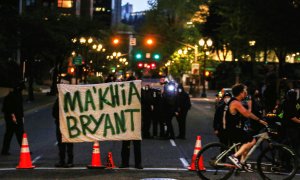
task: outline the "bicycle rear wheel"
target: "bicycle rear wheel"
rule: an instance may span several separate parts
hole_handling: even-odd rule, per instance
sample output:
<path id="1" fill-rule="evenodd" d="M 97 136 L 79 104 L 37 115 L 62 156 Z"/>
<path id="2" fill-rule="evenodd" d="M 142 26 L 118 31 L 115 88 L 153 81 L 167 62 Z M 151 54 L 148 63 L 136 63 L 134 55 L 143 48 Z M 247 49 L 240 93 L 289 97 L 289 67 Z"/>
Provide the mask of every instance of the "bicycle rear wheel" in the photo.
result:
<path id="1" fill-rule="evenodd" d="M 215 180 L 225 180 L 229 178 L 231 176 L 235 169 L 231 162 L 229 162 L 228 158 L 228 154 L 224 154 L 223 158 L 218 158 L 218 157 L 221 153 L 222 152 L 228 148 L 223 144 L 219 143 L 210 143 L 203 147 L 204 148 L 198 152 L 195 163 L 196 169 L 198 174 L 201 179 L 208 180 L 214 179 Z"/>
<path id="2" fill-rule="evenodd" d="M 269 180 L 278 179 L 289 180 L 293 178 L 296 175 L 298 163 L 296 155 L 290 148 L 284 145 L 278 144 L 270 144 L 268 148 L 267 148 L 263 151 L 262 152 L 258 158 L 257 165 L 257 169 L 260 175 L 263 179 L 271 179 Z"/>

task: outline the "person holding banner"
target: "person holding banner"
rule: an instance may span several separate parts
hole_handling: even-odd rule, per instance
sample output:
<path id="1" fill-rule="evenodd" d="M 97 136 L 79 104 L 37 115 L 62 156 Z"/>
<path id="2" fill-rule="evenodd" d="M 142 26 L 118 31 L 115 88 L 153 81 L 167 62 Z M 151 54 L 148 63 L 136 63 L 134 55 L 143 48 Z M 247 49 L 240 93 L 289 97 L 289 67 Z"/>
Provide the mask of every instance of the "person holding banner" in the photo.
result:
<path id="1" fill-rule="evenodd" d="M 129 167 L 130 151 L 130 147 L 131 141 L 133 142 L 134 150 L 135 164 L 135 168 L 139 169 L 143 169 L 141 161 L 141 140 L 123 140 L 122 142 L 121 159 L 121 164 L 120 168 L 127 168 Z M 132 76 L 131 76 L 125 80 L 128 81 L 134 80 L 136 79 Z"/>
<path id="2" fill-rule="evenodd" d="M 68 168 L 69 167 L 73 167 L 73 143 L 63 143 L 62 140 L 62 135 L 60 130 L 59 121 L 59 107 L 58 98 L 57 98 L 53 106 L 52 113 L 53 118 L 54 116 L 56 127 L 56 135 L 58 144 L 59 154 L 60 161 L 56 164 L 55 163 L 55 167 L 64 167 Z M 65 158 L 66 152 L 67 150 L 68 158 L 67 164 L 65 164 Z"/>

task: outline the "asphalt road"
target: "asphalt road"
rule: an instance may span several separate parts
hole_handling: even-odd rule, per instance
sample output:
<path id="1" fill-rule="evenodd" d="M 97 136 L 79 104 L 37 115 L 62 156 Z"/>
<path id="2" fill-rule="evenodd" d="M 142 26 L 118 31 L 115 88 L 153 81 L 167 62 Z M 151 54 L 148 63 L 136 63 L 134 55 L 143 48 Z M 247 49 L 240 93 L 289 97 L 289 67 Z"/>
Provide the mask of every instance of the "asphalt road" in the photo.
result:
<path id="1" fill-rule="evenodd" d="M 51 103 L 45 106 L 39 106 L 26 113 L 25 120 L 25 127 L 28 137 L 30 151 L 32 152 L 31 159 L 36 168 L 29 170 L 17 170 L 15 168 L 19 161 L 20 149 L 18 146 L 15 138 L 13 138 L 11 146 L 11 156 L 0 156 L 0 175 L 1 179 L 100 179 L 110 179 L 114 178 L 119 179 L 157 179 L 161 178 L 180 179 L 199 179 L 196 172 L 187 170 L 192 158 L 197 135 L 202 136 L 202 145 L 217 140 L 212 131 L 212 120 L 214 109 L 213 98 L 209 99 L 197 99 L 192 99 L 192 108 L 188 115 L 187 122 L 187 138 L 184 140 L 177 139 L 173 140 L 151 139 L 144 139 L 142 142 L 142 158 L 143 170 L 138 170 L 133 168 L 121 169 L 117 168 L 113 169 L 91 170 L 85 167 L 91 163 L 92 149 L 93 143 L 77 143 L 74 147 L 74 161 L 75 167 L 71 168 L 55 168 L 54 165 L 58 160 L 58 150 L 56 146 L 55 129 L 54 119 L 51 116 Z M 102 164 L 106 166 L 107 156 L 108 152 L 112 152 L 114 164 L 118 167 L 121 161 L 121 142 L 115 141 L 105 141 L 100 143 L 100 151 Z M 257 173 L 243 173 L 238 176 L 233 176 L 232 179 L 259 179 Z M 0 122 L 0 144 L 2 144 L 3 137 L 5 129 L 3 122 Z M 131 150 L 130 166 L 134 168 L 134 158 L 133 153 Z M 173 122 L 175 133 L 178 134 L 178 129 L 176 120 L 174 118 Z"/>

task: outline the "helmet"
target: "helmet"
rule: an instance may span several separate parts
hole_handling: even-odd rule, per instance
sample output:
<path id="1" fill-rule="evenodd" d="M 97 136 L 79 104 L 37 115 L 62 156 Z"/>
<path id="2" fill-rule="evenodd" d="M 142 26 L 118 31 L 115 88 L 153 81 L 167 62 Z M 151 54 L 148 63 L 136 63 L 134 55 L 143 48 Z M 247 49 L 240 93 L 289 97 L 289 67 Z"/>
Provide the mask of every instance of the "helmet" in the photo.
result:
<path id="1" fill-rule="evenodd" d="M 226 96 L 232 97 L 232 94 L 229 92 L 225 92 L 223 96 L 223 98 Z"/>
<path id="2" fill-rule="evenodd" d="M 286 94 L 286 98 L 290 100 L 296 100 L 297 98 L 297 92 L 293 89 L 289 89 L 291 90 L 288 90 Z"/>

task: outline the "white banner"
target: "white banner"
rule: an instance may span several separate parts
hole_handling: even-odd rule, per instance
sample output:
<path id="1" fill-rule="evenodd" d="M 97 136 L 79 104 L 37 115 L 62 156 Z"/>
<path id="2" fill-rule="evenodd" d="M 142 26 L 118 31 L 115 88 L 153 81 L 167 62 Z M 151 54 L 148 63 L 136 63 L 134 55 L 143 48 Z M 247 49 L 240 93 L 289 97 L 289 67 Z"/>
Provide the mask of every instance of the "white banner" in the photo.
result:
<path id="1" fill-rule="evenodd" d="M 111 140 L 141 140 L 141 80 L 136 80 L 134 81 L 118 82 L 98 84 L 80 85 L 58 84 L 59 100 L 59 105 L 60 127 L 63 142 L 89 142 Z"/>

